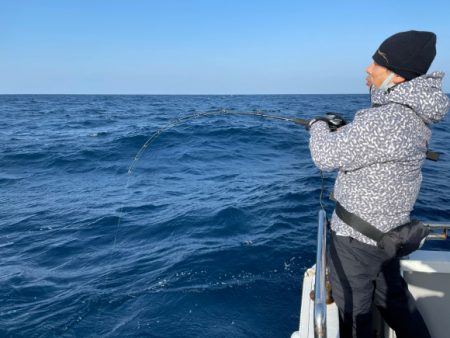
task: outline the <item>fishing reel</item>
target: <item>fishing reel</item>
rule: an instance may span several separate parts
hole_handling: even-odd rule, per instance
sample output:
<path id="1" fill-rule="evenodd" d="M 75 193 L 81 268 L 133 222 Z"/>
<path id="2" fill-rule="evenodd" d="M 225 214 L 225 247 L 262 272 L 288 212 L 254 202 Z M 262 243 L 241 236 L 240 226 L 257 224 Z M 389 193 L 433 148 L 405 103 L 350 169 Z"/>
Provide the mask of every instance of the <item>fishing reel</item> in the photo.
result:
<path id="1" fill-rule="evenodd" d="M 315 117 L 309 121 L 306 127 L 308 131 L 314 123 L 320 121 L 326 122 L 327 123 L 330 130 L 330 131 L 334 132 L 335 131 L 339 128 L 347 124 L 347 123 L 342 116 L 336 113 L 332 112 L 328 112 L 323 116 Z"/>

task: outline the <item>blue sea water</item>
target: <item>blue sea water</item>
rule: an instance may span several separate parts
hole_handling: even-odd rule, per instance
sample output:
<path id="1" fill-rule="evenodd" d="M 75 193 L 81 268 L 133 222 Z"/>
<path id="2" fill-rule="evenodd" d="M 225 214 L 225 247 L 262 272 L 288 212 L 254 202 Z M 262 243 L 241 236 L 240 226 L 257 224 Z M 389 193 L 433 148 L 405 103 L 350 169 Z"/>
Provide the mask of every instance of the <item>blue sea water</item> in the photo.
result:
<path id="1" fill-rule="evenodd" d="M 314 263 L 317 213 L 319 209 L 320 175 L 310 159 L 307 134 L 301 125 L 246 116 L 213 116 L 199 118 L 165 131 L 144 152 L 131 176 L 126 173 L 139 149 L 154 132 L 172 120 L 189 114 L 226 109 L 233 111 L 256 111 L 292 117 L 309 118 L 327 111 L 338 111 L 350 120 L 356 110 L 369 106 L 369 95 L 173 96 L 57 95 L 1 95 L 0 100 L 0 261 L 0 337 L 287 337 L 298 328 L 301 284 L 304 271 Z M 450 221 L 450 156 L 448 135 L 450 123 L 448 119 L 433 128 L 432 150 L 443 152 L 441 161 L 425 163 L 423 185 L 413 215 L 432 221 Z M 426 243 L 427 249 L 450 250 L 449 241 Z M 331 192 L 334 173 L 325 174 L 325 188 Z M 332 203 L 325 200 L 328 212 L 332 212 Z"/>

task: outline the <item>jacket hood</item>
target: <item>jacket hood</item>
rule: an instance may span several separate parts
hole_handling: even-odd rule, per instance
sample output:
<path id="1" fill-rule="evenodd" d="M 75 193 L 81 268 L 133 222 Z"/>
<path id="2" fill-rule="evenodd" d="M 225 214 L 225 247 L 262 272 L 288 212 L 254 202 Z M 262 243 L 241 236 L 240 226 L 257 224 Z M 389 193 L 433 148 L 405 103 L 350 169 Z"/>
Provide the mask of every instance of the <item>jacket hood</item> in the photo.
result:
<path id="1" fill-rule="evenodd" d="M 386 92 L 380 91 L 372 85 L 371 96 L 373 105 L 384 105 L 390 103 L 396 103 L 410 107 L 426 124 L 436 123 L 443 119 L 450 107 L 450 101 L 446 94 L 442 92 L 442 80 L 445 74 L 442 72 L 434 72 L 430 74 L 426 74 L 409 81 L 399 84 Z"/>

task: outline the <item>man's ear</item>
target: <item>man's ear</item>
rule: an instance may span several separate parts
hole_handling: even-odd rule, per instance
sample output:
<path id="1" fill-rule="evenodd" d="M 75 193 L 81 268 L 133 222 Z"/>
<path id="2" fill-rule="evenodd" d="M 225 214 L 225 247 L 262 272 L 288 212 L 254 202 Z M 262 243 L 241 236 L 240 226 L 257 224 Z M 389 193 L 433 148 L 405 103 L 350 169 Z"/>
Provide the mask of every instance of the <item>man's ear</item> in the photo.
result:
<path id="1" fill-rule="evenodd" d="M 406 81 L 407 80 L 403 77 L 396 74 L 392 80 L 392 81 L 394 84 L 398 84 Z"/>

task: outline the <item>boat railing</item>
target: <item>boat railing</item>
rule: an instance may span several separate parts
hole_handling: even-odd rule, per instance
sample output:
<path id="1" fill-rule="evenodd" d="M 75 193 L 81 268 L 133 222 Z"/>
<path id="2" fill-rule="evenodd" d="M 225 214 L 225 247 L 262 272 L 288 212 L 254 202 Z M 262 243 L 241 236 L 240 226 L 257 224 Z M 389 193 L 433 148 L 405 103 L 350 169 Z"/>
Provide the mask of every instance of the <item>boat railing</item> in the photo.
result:
<path id="1" fill-rule="evenodd" d="M 327 241 L 326 237 L 327 229 L 327 220 L 325 210 L 320 210 L 319 213 L 317 242 L 316 265 L 315 281 L 314 302 L 314 334 L 316 338 L 326 337 L 326 314 L 327 310 L 326 297 L 327 297 L 326 290 L 326 253 Z"/>

